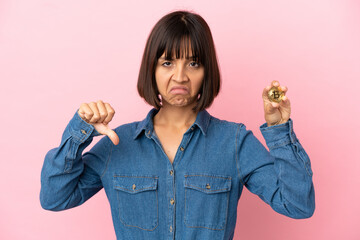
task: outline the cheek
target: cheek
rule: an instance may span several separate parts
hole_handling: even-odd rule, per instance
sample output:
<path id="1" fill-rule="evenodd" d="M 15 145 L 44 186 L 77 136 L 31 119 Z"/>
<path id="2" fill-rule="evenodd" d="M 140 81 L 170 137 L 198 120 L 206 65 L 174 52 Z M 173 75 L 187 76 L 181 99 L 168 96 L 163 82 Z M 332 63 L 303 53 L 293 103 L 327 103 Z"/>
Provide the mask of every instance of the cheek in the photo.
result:
<path id="1" fill-rule="evenodd" d="M 158 89 L 162 87 L 161 86 L 163 75 L 161 72 L 162 71 L 156 70 L 155 73 L 155 79 Z"/>

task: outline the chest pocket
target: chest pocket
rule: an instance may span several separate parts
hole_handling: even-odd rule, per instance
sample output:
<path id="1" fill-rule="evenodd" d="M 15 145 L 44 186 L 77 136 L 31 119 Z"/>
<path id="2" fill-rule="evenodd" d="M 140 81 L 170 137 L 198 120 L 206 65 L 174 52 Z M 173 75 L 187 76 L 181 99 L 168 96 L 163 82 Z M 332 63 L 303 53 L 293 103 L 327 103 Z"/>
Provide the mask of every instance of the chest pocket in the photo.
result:
<path id="1" fill-rule="evenodd" d="M 191 175 L 185 175 L 185 225 L 188 227 L 200 227 L 215 230 L 222 230 L 225 228 L 227 216 L 229 200 L 229 195 L 231 187 L 231 177 L 211 175 L 195 174 Z"/>
<path id="2" fill-rule="evenodd" d="M 115 175 L 113 179 L 114 188 L 117 194 L 118 214 L 121 222 L 128 227 L 136 227 L 145 230 L 152 231 L 158 226 L 158 199 L 157 186 L 158 178 L 154 176 L 121 175 Z"/>

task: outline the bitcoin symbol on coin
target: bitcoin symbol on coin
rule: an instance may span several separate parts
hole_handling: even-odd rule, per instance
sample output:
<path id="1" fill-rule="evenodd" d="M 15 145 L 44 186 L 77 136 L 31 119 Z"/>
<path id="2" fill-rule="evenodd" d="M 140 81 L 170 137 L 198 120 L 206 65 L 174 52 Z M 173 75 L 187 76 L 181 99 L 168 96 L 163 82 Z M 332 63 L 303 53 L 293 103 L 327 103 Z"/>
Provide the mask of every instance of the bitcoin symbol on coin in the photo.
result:
<path id="1" fill-rule="evenodd" d="M 269 90 L 268 94 L 269 100 L 273 102 L 277 102 L 277 103 L 281 102 L 283 97 L 284 97 L 284 92 L 282 91 L 280 87 L 273 87 Z"/>

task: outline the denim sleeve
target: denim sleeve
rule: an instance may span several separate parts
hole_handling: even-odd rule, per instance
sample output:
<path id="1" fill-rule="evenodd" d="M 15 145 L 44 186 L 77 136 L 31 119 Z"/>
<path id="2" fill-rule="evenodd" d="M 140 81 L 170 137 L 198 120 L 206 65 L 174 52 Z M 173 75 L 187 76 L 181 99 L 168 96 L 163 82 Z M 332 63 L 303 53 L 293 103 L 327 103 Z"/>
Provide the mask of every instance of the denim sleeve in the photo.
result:
<path id="1" fill-rule="evenodd" d="M 290 118 L 288 122 L 278 125 L 267 127 L 266 123 L 260 126 L 260 130 L 270 151 L 270 153 L 253 134 L 251 130 L 246 130 L 245 125 L 240 124 L 240 129 L 238 137 L 238 153 L 239 161 L 240 179 L 249 191 L 257 195 L 277 212 L 286 216 L 297 219 L 308 218 L 313 215 L 315 208 L 315 201 L 314 188 L 312 180 L 312 172 L 309 158 L 299 141 L 294 132 L 292 119 Z"/>
<path id="2" fill-rule="evenodd" d="M 92 142 L 94 136 L 100 135 L 91 124 L 86 123 L 78 114 L 76 110 L 75 114 L 68 124 L 62 136 L 62 139 L 59 147 L 52 149 L 46 154 L 41 173 L 41 179 L 40 202 L 42 207 L 47 210 L 58 211 L 75 207 L 83 203 L 97 192 L 102 189 L 101 175 L 105 171 L 105 167 L 111 151 L 112 145 L 108 137 L 104 137 L 88 152 L 82 155 L 83 150 Z"/>

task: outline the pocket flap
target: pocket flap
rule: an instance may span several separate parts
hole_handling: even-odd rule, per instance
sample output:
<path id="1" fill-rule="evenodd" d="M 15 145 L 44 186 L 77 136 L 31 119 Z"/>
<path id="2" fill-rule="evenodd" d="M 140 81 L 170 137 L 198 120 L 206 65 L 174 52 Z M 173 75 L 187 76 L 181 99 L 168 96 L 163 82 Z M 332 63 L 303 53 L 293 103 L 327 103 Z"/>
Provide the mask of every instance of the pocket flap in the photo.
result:
<path id="1" fill-rule="evenodd" d="M 157 186 L 157 182 L 158 178 L 154 176 L 147 176 L 127 175 L 114 175 L 114 188 L 118 190 L 124 191 L 130 193 L 135 193 L 152 190 L 156 190 Z"/>
<path id="2" fill-rule="evenodd" d="M 231 177 L 224 176 L 212 175 L 195 174 L 193 175 L 185 175 L 185 187 L 197 190 L 206 193 L 210 194 L 213 193 L 217 193 L 230 191 L 231 187 Z"/>

